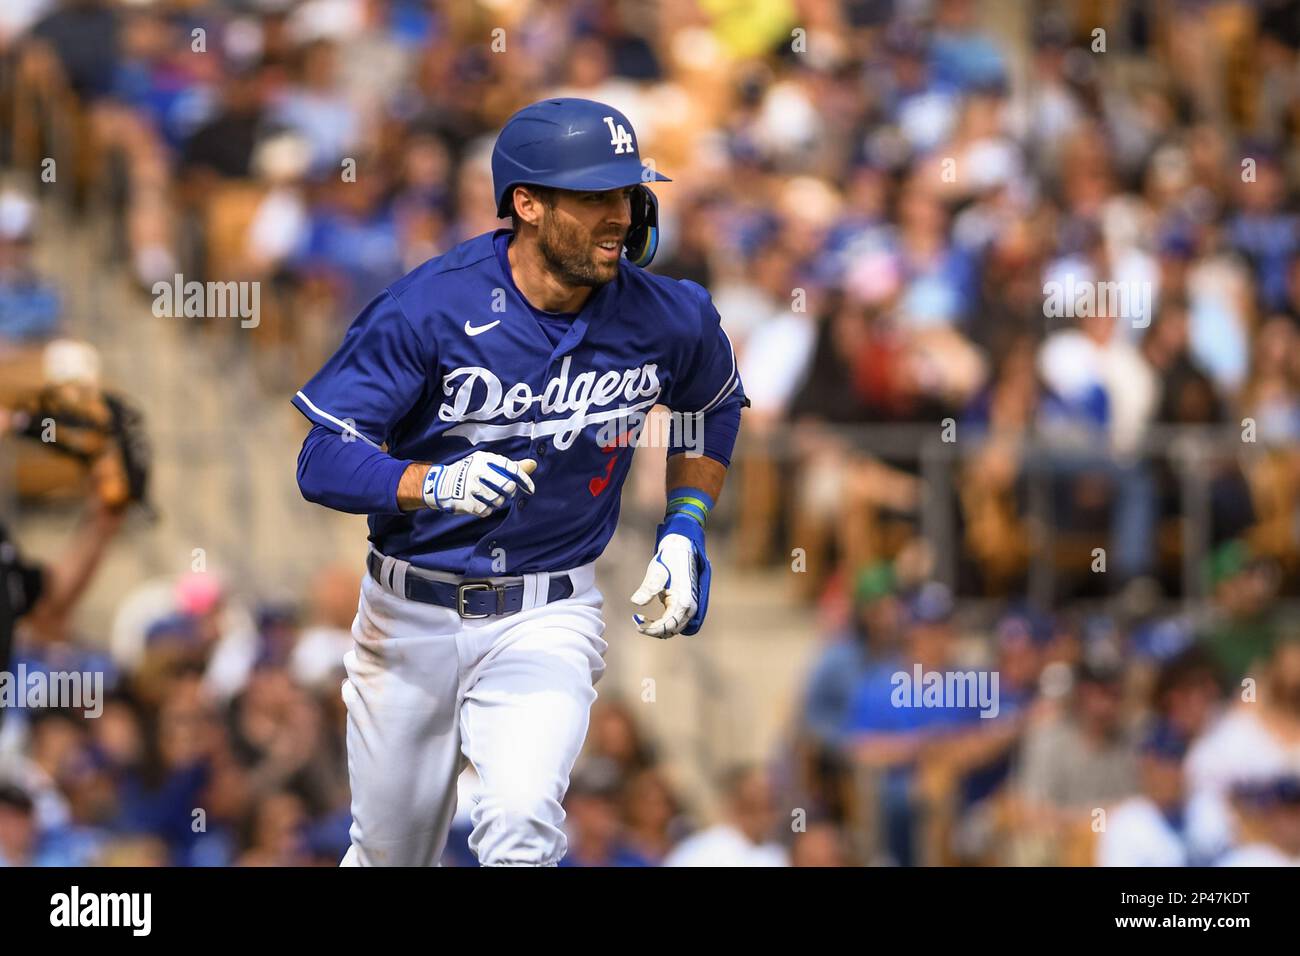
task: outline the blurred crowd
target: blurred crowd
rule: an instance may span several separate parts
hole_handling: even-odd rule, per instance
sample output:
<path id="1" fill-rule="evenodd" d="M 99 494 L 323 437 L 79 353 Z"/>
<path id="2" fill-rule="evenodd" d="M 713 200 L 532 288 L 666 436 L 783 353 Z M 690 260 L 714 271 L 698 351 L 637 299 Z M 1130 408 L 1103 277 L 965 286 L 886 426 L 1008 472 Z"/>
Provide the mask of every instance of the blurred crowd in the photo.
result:
<path id="1" fill-rule="evenodd" d="M 1215 597 L 1202 610 L 1171 615 L 1133 604 L 1108 612 L 1071 608 L 1052 614 L 1007 604 L 992 618 L 926 577 L 924 556 L 908 553 L 863 569 L 841 608 L 823 613 L 830 625 L 782 744 L 766 763 L 718 768 L 715 806 L 691 805 L 627 702 L 603 693 L 565 803 L 570 850 L 564 865 L 1300 865 L 1300 627 L 1263 599 L 1272 567 L 1238 550 L 1217 555 Z M 11 865 L 335 865 L 348 845 L 348 790 L 340 687 L 355 607 L 355 572 L 343 567 L 321 570 L 304 603 L 248 606 L 214 569 L 143 583 L 123 596 L 102 651 L 60 641 L 22 644 L 14 671 L 104 673 L 102 713 L 93 720 L 69 709 L 7 709 L 0 735 L 0 860 Z M 996 674 L 989 698 L 919 700 L 898 692 L 900 674 Z M 468 768 L 445 863 L 473 866 L 468 842 L 476 779 Z"/>
<path id="2" fill-rule="evenodd" d="M 356 575 L 346 568 L 322 570 L 303 609 L 290 605 L 245 606 L 216 570 L 145 582 L 123 597 L 103 652 L 61 642 L 24 645 L 11 667 L 15 674 L 89 672 L 105 674 L 104 697 L 83 709 L 10 708 L 0 723 L 0 866 L 280 866 L 337 865 L 349 845 L 350 813 L 341 686 L 355 608 Z M 722 806 L 713 819 L 689 811 L 628 707 L 614 697 L 595 705 L 588 741 L 565 802 L 570 849 L 565 866 L 740 865 L 825 865 L 842 860 L 841 848 L 819 824 L 795 849 L 779 841 L 784 820 L 773 779 L 762 767 L 731 767 L 717 780 Z M 459 808 L 444 860 L 445 865 L 476 865 L 467 843 L 477 778 L 470 766 L 460 780 Z"/>
<path id="3" fill-rule="evenodd" d="M 1202 610 L 1169 615 L 1134 603 L 1107 610 L 1070 607 L 1048 615 L 1021 603 L 1000 604 L 993 617 L 959 606 L 945 586 L 917 578 L 910 560 L 870 565 L 857 576 L 841 626 L 831 631 L 804 689 L 802 712 L 789 753 L 792 801 L 808 807 L 810 816 L 839 828 L 862 862 L 898 865 L 1114 865 L 1121 866 L 1300 865 L 1300 620 L 1280 613 L 1267 597 L 1271 567 L 1237 550 L 1217 556 L 1215 595 Z M 919 674 L 997 676 L 990 698 L 952 689 L 920 707 L 909 686 Z"/>
<path id="4" fill-rule="evenodd" d="M 772 568 L 802 553 L 797 585 L 827 625 L 800 717 L 773 765 L 732 769 L 716 782 L 725 821 L 711 828 L 685 808 L 626 709 L 602 703 L 568 803 L 574 862 L 1150 862 L 1299 861 L 1300 645 L 1284 602 L 1300 590 L 1300 226 L 1296 211 L 1300 4 L 1286 0 L 1013 3 L 996 0 L 703 0 L 467 3 L 414 0 L 24 0 L 0 13 L 0 166 L 18 174 L 0 196 L 0 351 L 38 345 L 61 333 L 60 282 L 32 265 L 41 190 L 110 228 L 104 253 L 144 291 L 171 278 L 262 281 L 263 322 L 248 334 L 268 395 L 281 396 L 317 367 L 361 305 L 404 270 L 496 226 L 487 156 L 503 120 L 539 95 L 578 95 L 612 103 L 630 117 L 646 156 L 674 181 L 659 188 L 664 239 L 654 271 L 698 281 L 712 292 L 752 399 L 728 495 L 736 562 Z M 115 649 L 116 695 L 98 722 L 45 713 L 24 728 L 30 785 L 0 791 L 0 859 L 75 860 L 109 852 L 168 862 L 336 861 L 347 834 L 336 668 L 352 612 L 347 601 L 317 593 L 302 612 L 274 608 L 225 624 L 231 596 L 199 581 L 172 584 Z M 889 706 L 891 676 L 921 661 L 927 670 L 980 667 L 1000 674 L 1001 711 Z M 1065 314 L 1045 307 L 1048 288 L 1119 283 L 1132 297 Z M 944 527 L 949 590 L 933 583 L 936 558 L 915 559 L 922 531 Z M 925 462 L 939 442 L 952 506 L 946 518 Z M 1024 600 L 1033 573 L 1052 569 L 1051 613 Z M 46 157 L 58 161 L 57 187 L 40 178 Z M 207 830 L 193 829 L 193 808 L 207 807 Z"/>
<path id="5" fill-rule="evenodd" d="M 1293 96 L 1300 31 L 1292 2 L 1011 3 L 940 0 L 881 2 L 436 3 L 413 0 L 248 0 L 238 3 L 37 0 L 9 7 L 0 22 L 6 165 L 29 176 L 0 200 L 0 340 L 30 342 L 57 332 L 60 298 L 27 258 L 33 219 L 30 198 L 48 159 L 57 161 L 59 196 L 112 218 L 107 252 L 146 290 L 174 278 L 261 281 L 263 319 L 246 339 L 271 391 L 297 385 L 321 362 L 359 307 L 398 274 L 495 226 L 488 157 L 495 133 L 511 112 L 543 91 L 610 101 L 633 119 L 645 155 L 675 179 L 660 189 L 664 245 L 654 269 L 710 288 L 754 398 L 745 430 L 749 463 L 736 480 L 744 559 L 770 563 L 795 539 L 808 554 L 811 588 L 833 570 L 891 556 L 919 524 L 930 493 L 921 468 L 926 444 L 948 442 L 957 509 L 950 540 L 959 590 L 1006 596 L 1022 589 L 1035 555 L 1049 550 L 1059 596 L 1119 591 L 1135 579 L 1154 579 L 1170 596 L 1190 592 L 1186 555 L 1238 537 L 1277 562 L 1293 587 L 1300 571 L 1295 515 L 1300 464 L 1300 245 L 1294 208 Z M 1100 295 L 1085 309 L 1045 307 L 1047 286 L 1102 289 L 1115 283 L 1124 299 Z M 1199 458 L 1165 426 L 1200 426 Z M 884 446 L 853 426 L 895 425 L 898 437 Z M 1096 546 L 1108 550 L 1107 576 L 1088 573 Z"/>

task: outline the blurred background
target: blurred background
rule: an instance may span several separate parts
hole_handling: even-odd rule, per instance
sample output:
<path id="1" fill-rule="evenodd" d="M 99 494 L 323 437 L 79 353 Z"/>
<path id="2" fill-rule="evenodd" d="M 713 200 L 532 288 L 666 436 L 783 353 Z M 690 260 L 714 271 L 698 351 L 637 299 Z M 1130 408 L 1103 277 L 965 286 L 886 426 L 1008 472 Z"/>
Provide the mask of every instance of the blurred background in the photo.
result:
<path id="1" fill-rule="evenodd" d="M 634 632 L 630 606 L 663 506 L 663 451 L 643 448 L 625 492 L 622 525 L 603 562 L 609 664 L 567 804 L 571 865 L 1300 865 L 1300 226 L 1294 196 L 1300 177 L 1300 4 L 1289 0 L 845 0 L 535 0 L 226 0 L 7 0 L 0 12 L 0 403 L 45 381 L 82 381 L 124 395 L 144 413 L 153 450 L 152 513 L 132 511 L 72 616 L 21 622 L 12 666 L 104 671 L 109 699 L 97 720 L 64 710 L 11 710 L 0 729 L 0 864 L 335 865 L 347 846 L 348 793 L 339 682 L 366 548 L 364 521 L 304 503 L 293 478 L 305 423 L 287 400 L 329 355 L 358 308 L 401 273 L 496 226 L 488 158 L 496 130 L 513 111 L 543 95 L 578 95 L 614 104 L 634 122 L 642 154 L 674 179 L 659 188 L 663 242 L 653 271 L 705 284 L 736 347 L 751 407 L 709 541 L 715 572 L 708 626 L 700 636 L 660 643 Z M 85 470 L 37 443 L 0 438 L 0 516 L 27 561 L 72 562 L 91 512 Z M 175 277 L 260 283 L 259 319 L 158 317 L 152 288 Z M 893 707 L 891 675 L 926 670 L 997 675 L 997 716 L 962 707 Z M 1049 282 L 1117 282 L 1148 294 L 1077 319 L 1046 304 Z M 446 862 L 465 865 L 470 773 Z"/>

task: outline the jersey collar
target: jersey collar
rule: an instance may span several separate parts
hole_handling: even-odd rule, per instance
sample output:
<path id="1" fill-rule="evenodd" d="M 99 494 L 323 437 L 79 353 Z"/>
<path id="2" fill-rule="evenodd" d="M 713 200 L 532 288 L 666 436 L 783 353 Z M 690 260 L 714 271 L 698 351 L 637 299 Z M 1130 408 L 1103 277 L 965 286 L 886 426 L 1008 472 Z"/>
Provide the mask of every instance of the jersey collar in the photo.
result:
<path id="1" fill-rule="evenodd" d="M 552 353 L 552 361 L 572 351 L 582 341 L 591 325 L 603 319 L 612 309 L 623 283 L 623 267 L 620 261 L 619 275 L 614 280 L 596 289 L 574 316 L 572 323 Z M 493 232 L 493 244 L 500 272 L 514 294 L 525 307 L 531 320 L 536 324 L 536 310 L 515 284 L 507 253 L 512 230 L 503 228 Z M 545 334 L 538 326 L 537 333 L 545 339 Z"/>

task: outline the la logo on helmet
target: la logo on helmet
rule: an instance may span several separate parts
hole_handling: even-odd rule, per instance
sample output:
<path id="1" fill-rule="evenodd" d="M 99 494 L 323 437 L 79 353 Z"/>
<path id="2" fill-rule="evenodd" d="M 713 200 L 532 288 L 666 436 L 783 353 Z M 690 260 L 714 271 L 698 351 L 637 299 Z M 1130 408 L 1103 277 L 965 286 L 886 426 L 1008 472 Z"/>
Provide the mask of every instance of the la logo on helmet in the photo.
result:
<path id="1" fill-rule="evenodd" d="M 614 154 L 621 155 L 634 150 L 632 137 L 621 123 L 616 125 L 612 116 L 604 116 L 603 120 L 609 128 L 611 133 L 611 145 L 615 147 Z"/>

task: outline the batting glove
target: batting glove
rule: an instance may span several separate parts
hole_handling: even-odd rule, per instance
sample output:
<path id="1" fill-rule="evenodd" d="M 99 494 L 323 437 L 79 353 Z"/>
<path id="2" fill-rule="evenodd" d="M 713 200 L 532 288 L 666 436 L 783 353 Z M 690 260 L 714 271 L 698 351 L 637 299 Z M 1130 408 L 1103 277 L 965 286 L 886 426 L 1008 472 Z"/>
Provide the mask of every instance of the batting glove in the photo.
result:
<path id="1" fill-rule="evenodd" d="M 666 640 L 678 634 L 693 635 L 700 629 L 707 609 L 711 570 L 705 551 L 703 529 L 693 520 L 674 516 L 659 526 L 656 554 L 649 564 L 643 582 L 630 598 L 633 604 L 643 608 L 656 596 L 661 598 L 665 606 L 664 615 L 648 623 L 643 615 L 634 614 L 633 619 L 640 633 Z"/>
<path id="2" fill-rule="evenodd" d="M 428 470 L 423 483 L 423 498 L 430 508 L 441 511 L 468 514 L 479 517 L 490 515 L 502 507 L 520 491 L 530 495 L 536 490 L 530 475 L 538 465 L 534 459 L 524 459 L 517 462 L 495 453 L 476 451 L 465 458 L 446 465 L 435 464 Z"/>

